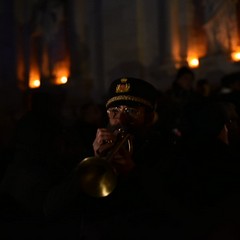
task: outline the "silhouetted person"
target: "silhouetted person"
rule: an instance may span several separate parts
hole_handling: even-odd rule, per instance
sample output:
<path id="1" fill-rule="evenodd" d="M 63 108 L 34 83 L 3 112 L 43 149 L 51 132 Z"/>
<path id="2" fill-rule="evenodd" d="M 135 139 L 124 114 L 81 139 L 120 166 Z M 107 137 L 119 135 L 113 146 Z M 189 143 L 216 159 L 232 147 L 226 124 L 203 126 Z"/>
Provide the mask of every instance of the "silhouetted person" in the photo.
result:
<path id="1" fill-rule="evenodd" d="M 9 238 L 23 237 L 24 238 L 40 238 L 43 232 L 41 230 L 45 223 L 41 205 L 44 198 L 45 184 L 50 185 L 48 177 L 50 174 L 53 175 L 55 170 L 51 168 L 52 165 L 57 166 L 61 163 L 61 159 L 64 159 L 65 150 L 66 146 L 65 141 L 64 119 L 62 115 L 62 109 L 65 99 L 65 90 L 58 86 L 54 86 L 47 88 L 33 89 L 29 94 L 29 109 L 22 117 L 17 124 L 13 140 L 14 144 L 13 159 L 9 165 L 4 175 L 1 185 L 1 193 L 5 202 L 4 211 L 5 223 L 7 227 Z M 66 172 L 69 166 L 66 163 L 65 170 Z M 71 156 L 69 153 L 68 158 L 71 163 Z"/>
<path id="2" fill-rule="evenodd" d="M 239 230 L 236 232 L 236 227 L 239 229 L 240 223 L 238 217 L 240 210 L 238 202 L 240 195 L 239 186 L 240 188 L 240 169 L 239 158 L 231 149 L 229 141 L 232 121 L 236 119 L 237 115 L 236 110 L 233 104 L 226 102 L 212 101 L 193 111 L 191 116 L 188 120 L 189 126 L 188 130 L 177 146 L 177 150 L 179 159 L 179 165 L 178 170 L 181 176 L 179 182 L 179 196 L 183 196 L 180 201 L 186 208 L 186 210 L 189 214 L 189 227 L 191 239 L 221 239 L 221 233 L 225 232 L 229 229 L 228 235 L 223 239 L 238 239 Z"/>
<path id="3" fill-rule="evenodd" d="M 165 133 L 168 138 L 175 143 L 177 141 L 178 137 L 176 133 L 181 135 L 182 128 L 184 127 L 184 118 L 183 118 L 187 111 L 191 111 L 191 109 L 196 106 L 194 105 L 199 103 L 199 99 L 197 95 L 194 90 L 195 75 L 191 68 L 185 66 L 181 66 L 177 71 L 175 78 L 172 83 L 171 87 L 164 92 L 161 97 L 159 101 L 160 105 L 158 113 L 159 113 L 159 119 L 164 123 Z"/>

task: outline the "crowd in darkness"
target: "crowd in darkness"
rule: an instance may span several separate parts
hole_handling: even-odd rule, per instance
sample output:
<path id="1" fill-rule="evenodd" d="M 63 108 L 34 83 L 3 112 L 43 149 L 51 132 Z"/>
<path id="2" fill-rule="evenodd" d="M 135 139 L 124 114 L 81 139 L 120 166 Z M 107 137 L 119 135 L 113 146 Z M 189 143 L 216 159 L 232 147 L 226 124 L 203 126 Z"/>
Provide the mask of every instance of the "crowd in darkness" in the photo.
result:
<path id="1" fill-rule="evenodd" d="M 158 89 L 157 102 L 153 128 L 161 137 L 165 150 L 164 154 L 168 155 L 174 163 L 168 177 L 174 180 L 167 185 L 166 196 L 171 196 L 169 202 L 164 204 L 172 219 L 168 222 L 174 226 L 166 226 L 166 221 L 162 223 L 162 229 L 168 237 L 162 239 L 168 239 L 179 236 L 191 240 L 239 239 L 240 235 L 239 208 L 240 192 L 240 165 L 239 161 L 240 153 L 240 72 L 228 73 L 220 79 L 218 88 L 212 86 L 209 79 L 197 79 L 191 69 L 187 67 L 180 67 L 169 89 L 165 91 Z M 52 176 L 51 180 L 53 184 L 73 170 L 72 166 L 76 165 L 87 156 L 94 156 L 93 142 L 96 136 L 97 129 L 104 128 L 108 125 L 108 117 L 105 102 L 99 103 L 92 101 L 86 102 L 71 110 L 71 120 L 66 113 L 66 90 L 60 86 L 54 86 L 47 89 L 34 89 L 29 92 L 26 99 L 28 109 L 11 123 L 11 131 L 6 141 L 2 141 L 1 152 L 1 168 L 0 172 L 1 184 L 0 214 L 1 224 L 4 228 L 0 233 L 0 239 L 15 239 L 20 236 L 25 239 L 80 239 L 78 233 L 75 237 L 76 219 L 65 221 L 61 219 L 57 222 L 51 218 L 45 222 L 44 212 L 41 208 L 49 178 L 40 170 L 47 169 Z M 150 193 L 156 206 L 164 201 L 161 196 L 157 193 L 158 189 L 156 176 L 150 171 L 145 174 Z M 33 162 L 37 162 L 40 166 L 36 172 Z M 149 239 L 154 236 L 149 226 Z M 60 232 L 60 228 L 68 230 Z M 128 237 L 121 239 L 135 239 Z"/>

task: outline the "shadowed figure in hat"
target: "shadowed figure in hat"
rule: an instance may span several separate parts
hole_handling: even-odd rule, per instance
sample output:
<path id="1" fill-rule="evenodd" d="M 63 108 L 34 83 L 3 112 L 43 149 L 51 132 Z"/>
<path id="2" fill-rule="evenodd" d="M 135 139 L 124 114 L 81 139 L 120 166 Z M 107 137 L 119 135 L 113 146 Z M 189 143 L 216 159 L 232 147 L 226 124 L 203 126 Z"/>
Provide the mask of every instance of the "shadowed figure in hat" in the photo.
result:
<path id="1" fill-rule="evenodd" d="M 171 151 L 164 140 L 153 127 L 156 118 L 155 114 L 157 95 L 155 87 L 148 82 L 141 79 L 131 78 L 120 78 L 113 81 L 110 85 L 105 105 L 108 119 L 107 126 L 98 128 L 96 132 L 96 136 L 92 144 L 94 155 L 86 158 L 79 162 L 68 177 L 58 182 L 48 193 L 43 205 L 45 216 L 55 223 L 49 232 L 48 236 L 55 236 L 62 232 L 65 237 L 66 232 L 71 232 L 71 239 L 104 239 L 153 239 L 156 235 L 162 239 L 172 239 L 175 235 L 179 236 L 180 228 L 175 222 L 176 220 L 169 205 L 173 203 L 165 191 L 168 173 L 170 171 Z M 113 184 L 112 180 L 106 181 L 105 174 L 103 178 L 96 178 L 95 172 L 106 172 L 109 168 L 113 174 L 113 180 L 116 184 L 112 190 L 107 192 L 109 186 Z M 102 191 L 100 195 L 93 194 L 93 189 L 87 182 L 95 179 Z M 149 178 L 155 166 L 158 166 L 157 174 L 154 170 L 156 179 Z M 108 158 L 107 167 L 102 162 L 103 158 Z M 90 166 L 91 173 L 87 174 L 89 169 L 83 167 Z M 156 201 L 157 194 L 162 197 Z M 126 137 L 126 142 L 119 144 Z M 84 183 L 82 181 L 85 175 Z M 107 157 L 112 154 L 111 158 Z"/>

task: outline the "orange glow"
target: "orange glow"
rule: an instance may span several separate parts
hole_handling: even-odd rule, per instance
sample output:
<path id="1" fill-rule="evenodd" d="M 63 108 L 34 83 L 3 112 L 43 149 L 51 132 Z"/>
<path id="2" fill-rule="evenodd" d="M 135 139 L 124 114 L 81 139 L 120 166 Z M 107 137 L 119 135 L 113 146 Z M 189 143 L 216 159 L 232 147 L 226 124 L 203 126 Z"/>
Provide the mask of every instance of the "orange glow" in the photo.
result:
<path id="1" fill-rule="evenodd" d="M 232 60 L 236 62 L 239 62 L 240 60 L 240 51 L 235 51 L 237 52 L 232 52 L 231 55 Z"/>
<path id="2" fill-rule="evenodd" d="M 40 87 L 40 80 L 38 79 L 36 79 L 29 82 L 29 87 L 32 88 L 36 88 Z"/>
<path id="3" fill-rule="evenodd" d="M 40 77 L 39 73 L 32 71 L 31 70 L 29 82 L 29 87 L 32 88 L 36 88 L 40 87 L 41 83 L 40 81 Z"/>
<path id="4" fill-rule="evenodd" d="M 189 57 L 187 61 L 188 61 L 188 63 L 189 67 L 194 68 L 200 67 L 199 66 L 199 59 L 194 57 L 195 58 L 191 57 L 193 58 Z"/>
<path id="5" fill-rule="evenodd" d="M 55 81 L 55 84 L 66 84 L 68 80 L 69 79 L 65 76 L 59 76 L 61 77 L 57 77 Z"/>
<path id="6" fill-rule="evenodd" d="M 55 77 L 55 79 L 54 83 L 58 85 L 61 84 L 66 84 L 68 80 L 69 72 L 69 66 L 68 62 L 61 62 L 57 64 L 56 64 L 54 68 L 53 73 Z"/>

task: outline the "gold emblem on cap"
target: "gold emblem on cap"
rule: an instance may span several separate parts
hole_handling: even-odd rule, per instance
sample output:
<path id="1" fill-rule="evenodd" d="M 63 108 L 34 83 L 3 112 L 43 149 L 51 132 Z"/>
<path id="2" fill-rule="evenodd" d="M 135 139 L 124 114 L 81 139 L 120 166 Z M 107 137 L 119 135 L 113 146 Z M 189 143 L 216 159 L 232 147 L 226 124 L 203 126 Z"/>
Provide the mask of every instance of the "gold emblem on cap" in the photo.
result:
<path id="1" fill-rule="evenodd" d="M 120 81 L 122 82 L 119 84 L 117 84 L 116 89 L 116 93 L 123 93 L 128 92 L 130 88 L 130 84 L 128 83 L 127 82 L 128 79 L 126 78 L 122 78 Z"/>

